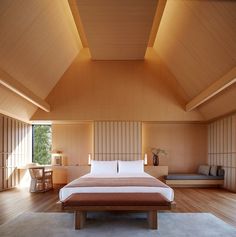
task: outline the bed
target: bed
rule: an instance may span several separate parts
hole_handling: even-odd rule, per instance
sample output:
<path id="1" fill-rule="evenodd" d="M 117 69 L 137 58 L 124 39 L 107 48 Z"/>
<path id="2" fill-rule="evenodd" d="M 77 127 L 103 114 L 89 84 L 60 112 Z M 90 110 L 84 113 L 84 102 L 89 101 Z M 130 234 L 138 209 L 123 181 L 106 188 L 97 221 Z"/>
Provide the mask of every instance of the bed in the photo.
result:
<path id="1" fill-rule="evenodd" d="M 170 210 L 174 205 L 174 193 L 172 188 L 139 169 L 138 172 L 127 172 L 131 169 L 123 169 L 124 172 L 92 172 L 73 181 L 61 189 L 59 193 L 60 200 L 62 204 L 62 208 L 66 210 L 73 210 L 75 213 L 75 228 L 78 229 L 82 228 L 86 219 L 86 213 L 89 211 L 143 211 L 147 212 L 149 227 L 153 229 L 157 229 L 157 210 Z M 91 167 L 91 171 L 93 171 L 93 167 Z"/>

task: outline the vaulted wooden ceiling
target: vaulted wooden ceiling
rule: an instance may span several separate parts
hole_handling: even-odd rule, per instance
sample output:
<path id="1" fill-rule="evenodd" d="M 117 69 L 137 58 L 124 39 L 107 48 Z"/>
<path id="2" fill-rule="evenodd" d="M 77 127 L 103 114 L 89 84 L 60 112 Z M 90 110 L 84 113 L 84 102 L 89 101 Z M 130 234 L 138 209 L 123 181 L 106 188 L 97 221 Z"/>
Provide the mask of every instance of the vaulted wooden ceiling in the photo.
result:
<path id="1" fill-rule="evenodd" d="M 74 6 L 71 2 L 72 7 L 77 7 L 90 51 L 92 59 L 99 60 L 121 60 L 144 59 L 154 18 L 157 6 L 157 0 L 127 0 L 112 1 L 110 0 L 75 0 Z"/>
<path id="2" fill-rule="evenodd" d="M 34 1 L 28 0 L 22 1 L 14 0 L 12 1 L 4 0 L 0 2 L 0 69 L 11 76 L 12 80 L 16 80 L 16 84 L 20 83 L 29 90 L 36 96 L 44 100 L 76 56 L 81 48 L 81 44 L 74 21 L 67 1 L 47 0 L 38 0 Z M 18 96 L 13 98 L 13 94 L 7 91 L 3 94 L 7 94 L 9 98 L 8 101 L 0 99 L 0 109 L 5 110 L 9 106 L 9 110 L 17 105 L 23 110 L 25 109 L 28 113 L 16 113 L 22 119 L 29 119 L 37 108 L 27 102 L 21 103 L 22 99 Z M 11 105 L 14 100 L 14 106 Z"/>
<path id="3" fill-rule="evenodd" d="M 121 60 L 144 59 L 147 46 L 152 47 L 181 87 L 186 101 L 186 109 L 191 108 L 200 111 L 207 121 L 208 120 L 236 111 L 236 88 L 234 83 L 236 66 L 236 1 L 198 0 L 123 0 L 119 1 L 103 0 L 71 0 L 67 1 L 49 0 L 22 1 L 14 0 L 1 0 L 0 6 L 0 112 L 16 116 L 21 119 L 28 120 L 32 115 L 39 105 L 49 111 L 50 107 L 45 100 L 78 54 L 82 47 L 88 47 L 92 59 L 101 60 Z M 22 88 L 16 96 L 14 86 Z M 222 84 L 220 90 L 216 85 Z M 17 95 L 22 95 L 26 100 Z M 215 93 L 211 92 L 213 87 Z"/>
<path id="4" fill-rule="evenodd" d="M 207 1 L 169 0 L 166 4 L 159 29 L 154 44 L 154 48 L 171 71 L 188 96 L 188 99 L 191 100 L 215 82 L 223 77 L 236 66 L 236 1 Z M 200 106 L 200 110 L 207 120 L 236 110 L 235 87 L 231 86 L 229 89 L 224 91 L 219 95 L 210 99 L 207 103 Z M 218 102 L 225 105 L 218 107 Z M 236 78 L 236 73 L 233 74 L 232 79 Z"/>

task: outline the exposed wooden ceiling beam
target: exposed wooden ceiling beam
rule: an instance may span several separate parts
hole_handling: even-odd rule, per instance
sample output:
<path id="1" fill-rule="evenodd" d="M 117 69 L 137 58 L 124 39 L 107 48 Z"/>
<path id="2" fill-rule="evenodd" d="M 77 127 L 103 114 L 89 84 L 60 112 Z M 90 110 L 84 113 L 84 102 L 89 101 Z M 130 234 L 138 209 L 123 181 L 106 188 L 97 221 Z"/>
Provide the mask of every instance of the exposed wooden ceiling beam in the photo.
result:
<path id="1" fill-rule="evenodd" d="M 165 7 L 167 0 L 159 0 L 158 3 L 155 16 L 154 19 L 151 31 L 149 40 L 148 45 L 148 47 L 153 47 L 155 40 L 159 27 L 161 20 Z"/>
<path id="2" fill-rule="evenodd" d="M 187 103 L 186 107 L 186 111 L 190 111 L 194 109 L 214 96 L 231 85 L 236 82 L 236 67 L 235 67 L 217 81 L 216 81 L 198 95 L 191 100 L 191 101 Z"/>
<path id="3" fill-rule="evenodd" d="M 13 78 L 7 73 L 4 71 L 0 69 L 0 84 L 1 84 L 12 91 L 30 102 L 40 108 L 47 112 L 50 112 L 50 105 L 46 102 L 36 95 L 31 91 L 19 82 Z"/>
<path id="4" fill-rule="evenodd" d="M 87 40 L 83 27 L 80 17 L 77 4 L 76 0 L 70 0 L 68 1 L 74 20 L 74 21 L 76 25 L 78 33 L 80 37 L 80 39 L 84 48 L 88 47 L 88 43 Z"/>

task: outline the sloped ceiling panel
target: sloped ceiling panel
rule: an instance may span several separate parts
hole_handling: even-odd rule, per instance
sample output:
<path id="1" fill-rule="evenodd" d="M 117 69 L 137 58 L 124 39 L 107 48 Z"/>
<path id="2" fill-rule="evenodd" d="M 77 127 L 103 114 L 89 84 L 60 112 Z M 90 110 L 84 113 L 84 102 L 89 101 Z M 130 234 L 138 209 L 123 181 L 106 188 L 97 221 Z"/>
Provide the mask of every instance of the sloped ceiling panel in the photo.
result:
<path id="1" fill-rule="evenodd" d="M 157 6 L 158 0 L 120 0 L 116 1 L 106 0 L 77 0 L 77 4 L 79 13 L 83 27 L 88 43 L 92 58 L 96 60 L 121 60 L 144 59 L 144 57 L 147 47 L 151 29 Z"/>
<path id="2" fill-rule="evenodd" d="M 168 0 L 166 6 L 161 23 L 154 45 L 156 51 L 176 78 L 188 96 L 189 101 L 214 82 L 219 79 L 232 69 L 236 64 L 236 13 L 236 1 L 206 1 Z M 210 99 L 207 103 L 200 106 L 199 111 L 204 115 L 206 119 L 211 119 L 215 117 L 224 115 L 236 109 L 235 98 L 234 94 L 236 94 L 235 85 L 214 98 Z"/>
<path id="3" fill-rule="evenodd" d="M 14 0 L 10 1 L 4 0 L 0 2 L 0 68 L 7 72 L 14 78 L 19 81 L 38 96 L 42 98 L 45 98 L 71 63 L 81 48 L 81 44 L 70 10 L 69 6 L 67 1 L 50 0 L 23 0 L 25 1 Z"/>
<path id="4" fill-rule="evenodd" d="M 188 95 L 190 100 L 197 95 L 209 85 L 223 76 L 236 65 L 236 1 L 207 1 L 169 0 L 166 5 L 161 23 L 154 45 L 156 51 L 167 65 Z"/>

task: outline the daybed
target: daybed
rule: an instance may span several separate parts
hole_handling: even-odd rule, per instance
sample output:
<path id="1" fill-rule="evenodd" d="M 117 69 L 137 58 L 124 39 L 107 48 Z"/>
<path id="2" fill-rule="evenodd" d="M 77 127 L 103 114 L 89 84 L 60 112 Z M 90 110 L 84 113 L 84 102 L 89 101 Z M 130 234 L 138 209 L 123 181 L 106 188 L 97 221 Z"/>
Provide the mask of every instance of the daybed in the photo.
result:
<path id="1" fill-rule="evenodd" d="M 205 187 L 220 186 L 224 184 L 224 171 L 221 167 L 205 165 L 200 165 L 197 174 L 170 174 L 166 176 L 165 177 L 165 183 L 170 186 L 173 187 Z"/>
<path id="2" fill-rule="evenodd" d="M 143 169 L 135 169 L 136 165 L 127 161 L 124 163 L 119 162 L 120 166 L 119 173 L 117 171 L 117 161 L 115 161 L 115 165 L 114 172 L 112 172 L 112 167 L 103 169 L 98 172 L 94 172 L 94 166 L 101 165 L 101 162 L 93 162 L 91 168 L 91 173 L 73 181 L 61 189 L 59 194 L 63 209 L 75 211 L 75 228 L 78 229 L 82 228 L 86 218 L 86 212 L 91 211 L 144 211 L 148 213 L 148 217 L 149 227 L 153 229 L 157 229 L 157 210 L 170 210 L 174 205 L 174 194 L 171 188 L 160 181 L 144 172 Z M 125 166 L 131 166 L 132 170 L 123 169 Z M 104 166 L 106 166 L 108 161 L 104 161 Z"/>

